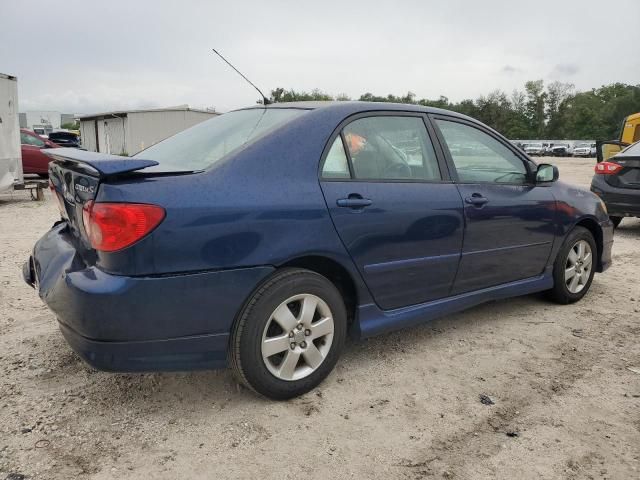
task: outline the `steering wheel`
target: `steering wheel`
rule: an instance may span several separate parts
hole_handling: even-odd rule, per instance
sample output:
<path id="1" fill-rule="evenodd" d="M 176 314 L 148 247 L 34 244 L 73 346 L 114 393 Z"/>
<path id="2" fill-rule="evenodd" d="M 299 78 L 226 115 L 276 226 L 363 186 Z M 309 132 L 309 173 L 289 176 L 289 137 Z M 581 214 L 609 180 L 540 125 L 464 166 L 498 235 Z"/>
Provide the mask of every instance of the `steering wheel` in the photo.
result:
<path id="1" fill-rule="evenodd" d="M 383 172 L 383 178 L 412 178 L 412 172 L 410 166 L 406 163 L 392 163 L 385 168 Z"/>

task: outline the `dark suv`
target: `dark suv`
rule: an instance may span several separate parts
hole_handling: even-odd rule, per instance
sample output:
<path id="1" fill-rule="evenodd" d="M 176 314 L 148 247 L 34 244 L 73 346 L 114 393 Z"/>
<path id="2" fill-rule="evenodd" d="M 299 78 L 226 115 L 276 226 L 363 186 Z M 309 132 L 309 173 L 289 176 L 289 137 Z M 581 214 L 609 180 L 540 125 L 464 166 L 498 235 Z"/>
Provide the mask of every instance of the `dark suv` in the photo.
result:
<path id="1" fill-rule="evenodd" d="M 598 195 L 606 204 L 610 218 L 615 226 L 619 225 L 623 217 L 630 216 L 640 217 L 640 142 L 636 142 L 604 161 L 601 151 L 598 152 L 598 160 L 591 186 L 591 191 Z"/>

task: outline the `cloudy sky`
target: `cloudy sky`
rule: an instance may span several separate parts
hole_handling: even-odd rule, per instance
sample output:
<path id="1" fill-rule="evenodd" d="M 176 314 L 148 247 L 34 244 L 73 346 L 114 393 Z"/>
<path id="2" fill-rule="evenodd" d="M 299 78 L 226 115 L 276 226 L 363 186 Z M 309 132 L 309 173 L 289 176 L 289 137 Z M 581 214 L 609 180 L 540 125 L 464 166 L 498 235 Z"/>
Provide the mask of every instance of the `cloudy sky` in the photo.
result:
<path id="1" fill-rule="evenodd" d="M 194 1 L 109 0 L 101 2 L 82 0 L 26 3 L 18 0 L 0 0 L 0 72 L 18 76 L 20 110 L 54 110 L 77 113 L 186 104 L 196 107 L 214 107 L 222 111 L 254 103 L 258 95 L 210 52 L 215 46 L 266 92 L 279 86 L 301 90 L 319 88 L 332 94 L 346 93 L 354 98 L 367 91 L 378 94 L 415 92 L 419 98 L 436 98 L 443 94 L 453 100 L 472 98 L 498 88 L 509 92 L 531 78 L 574 83 L 579 91 L 613 82 L 640 83 L 640 57 L 637 53 L 638 20 L 640 16 L 640 0 L 622 0 L 606 3 L 597 0 L 514 2 L 492 0 L 406 1 L 383 2 L 361 1 Z"/>

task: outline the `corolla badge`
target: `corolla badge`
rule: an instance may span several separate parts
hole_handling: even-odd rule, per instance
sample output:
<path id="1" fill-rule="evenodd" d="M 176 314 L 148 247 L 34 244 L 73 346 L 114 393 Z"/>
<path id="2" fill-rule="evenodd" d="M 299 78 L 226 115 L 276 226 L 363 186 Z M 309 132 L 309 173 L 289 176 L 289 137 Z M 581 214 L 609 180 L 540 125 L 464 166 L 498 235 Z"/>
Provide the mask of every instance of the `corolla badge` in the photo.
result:
<path id="1" fill-rule="evenodd" d="M 95 190 L 95 186 L 90 186 L 79 184 L 81 183 L 76 183 L 75 186 L 75 190 L 79 192 L 91 194 L 93 194 Z"/>

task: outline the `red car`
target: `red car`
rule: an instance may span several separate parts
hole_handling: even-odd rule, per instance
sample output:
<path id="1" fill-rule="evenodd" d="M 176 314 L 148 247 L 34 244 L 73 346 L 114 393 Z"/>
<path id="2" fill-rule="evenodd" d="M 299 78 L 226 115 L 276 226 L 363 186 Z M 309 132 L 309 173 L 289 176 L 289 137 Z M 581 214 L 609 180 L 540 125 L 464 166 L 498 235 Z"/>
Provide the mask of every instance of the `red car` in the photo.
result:
<path id="1" fill-rule="evenodd" d="M 57 144 L 41 137 L 35 133 L 27 129 L 20 129 L 21 143 L 21 147 L 23 171 L 26 174 L 37 174 L 44 177 L 48 175 L 48 166 L 50 158 L 43 154 L 41 150 L 48 148 L 59 148 Z"/>

